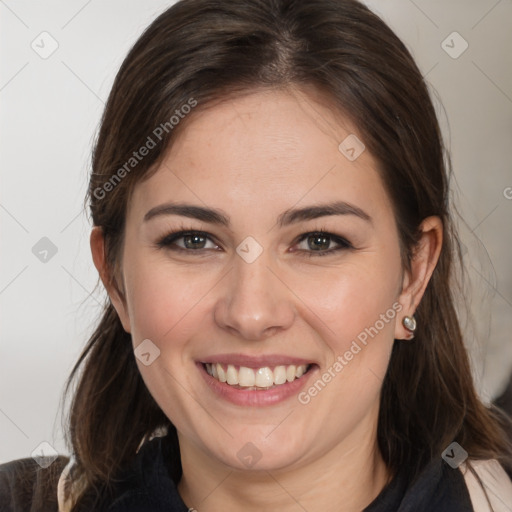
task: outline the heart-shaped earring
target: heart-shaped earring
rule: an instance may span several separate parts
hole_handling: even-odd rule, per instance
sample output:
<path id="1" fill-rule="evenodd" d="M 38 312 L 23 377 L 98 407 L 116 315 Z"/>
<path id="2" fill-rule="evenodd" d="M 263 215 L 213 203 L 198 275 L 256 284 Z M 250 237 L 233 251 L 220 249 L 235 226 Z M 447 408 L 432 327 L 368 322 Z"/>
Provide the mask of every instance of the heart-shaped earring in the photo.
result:
<path id="1" fill-rule="evenodd" d="M 402 321 L 403 326 L 407 329 L 410 333 L 409 339 L 412 339 L 414 336 L 414 331 L 415 331 L 417 327 L 417 323 L 415 318 L 412 314 L 412 316 L 405 316 Z"/>

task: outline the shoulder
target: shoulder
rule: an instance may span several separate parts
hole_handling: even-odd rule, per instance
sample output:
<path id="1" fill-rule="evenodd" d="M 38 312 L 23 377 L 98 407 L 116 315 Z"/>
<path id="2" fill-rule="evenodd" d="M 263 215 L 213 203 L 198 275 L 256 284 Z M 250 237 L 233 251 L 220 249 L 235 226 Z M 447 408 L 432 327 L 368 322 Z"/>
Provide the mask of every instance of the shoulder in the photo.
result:
<path id="1" fill-rule="evenodd" d="M 19 459 L 0 465 L 0 512 L 22 512 L 57 511 L 57 483 L 64 467 L 68 462 L 68 457 L 60 456 L 45 468 L 44 462 L 41 466 L 34 458 Z"/>
<path id="2" fill-rule="evenodd" d="M 498 461 L 494 459 L 487 460 L 470 460 L 468 464 L 464 463 L 459 467 L 463 475 L 471 500 L 475 512 L 509 512 L 512 501 L 512 481 Z"/>

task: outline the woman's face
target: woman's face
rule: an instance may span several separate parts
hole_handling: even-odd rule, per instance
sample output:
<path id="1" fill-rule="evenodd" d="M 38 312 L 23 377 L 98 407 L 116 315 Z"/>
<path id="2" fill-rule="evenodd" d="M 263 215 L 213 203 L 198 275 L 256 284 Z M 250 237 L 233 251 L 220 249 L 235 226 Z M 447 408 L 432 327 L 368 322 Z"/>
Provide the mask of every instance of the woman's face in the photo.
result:
<path id="1" fill-rule="evenodd" d="M 116 306 L 126 330 L 131 332 L 140 372 L 152 396 L 179 431 L 180 440 L 214 460 L 236 468 L 275 469 L 297 467 L 327 454 L 345 453 L 361 443 L 375 442 L 380 392 L 394 339 L 406 337 L 400 319 L 411 312 L 402 292 L 403 279 L 398 236 L 391 205 L 371 155 L 357 143 L 357 131 L 312 95 L 298 92 L 258 92 L 194 112 L 155 175 L 136 186 L 128 210 L 122 264 L 126 307 L 116 300 Z M 181 230 L 194 233 L 168 236 Z"/>

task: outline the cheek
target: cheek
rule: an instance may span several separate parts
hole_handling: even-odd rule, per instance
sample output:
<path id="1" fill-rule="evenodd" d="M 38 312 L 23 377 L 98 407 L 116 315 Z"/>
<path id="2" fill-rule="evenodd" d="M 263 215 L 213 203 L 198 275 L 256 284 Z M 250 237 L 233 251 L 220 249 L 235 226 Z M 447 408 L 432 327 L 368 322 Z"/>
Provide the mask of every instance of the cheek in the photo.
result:
<path id="1" fill-rule="evenodd" d="M 375 338 L 374 326 L 382 337 L 389 340 L 393 338 L 393 328 L 396 315 L 399 282 L 401 273 L 399 255 L 389 251 L 388 253 L 376 252 L 356 255 L 352 261 L 335 268 L 315 270 L 315 274 L 310 273 L 295 276 L 292 288 L 302 304 L 300 313 L 315 329 L 336 354 L 341 354 L 348 350 L 353 340 L 359 337 L 364 341 L 365 334 L 370 330 Z"/>
<path id="2" fill-rule="evenodd" d="M 202 417 L 204 411 L 197 401 L 190 400 L 190 394 L 182 390 L 192 389 L 188 380 L 191 362 L 188 352 L 189 342 L 205 322 L 211 304 L 208 304 L 208 294 L 214 287 L 217 280 L 204 274 L 199 278 L 184 270 L 178 272 L 175 266 L 172 270 L 165 263 L 156 259 L 151 261 L 147 258 L 131 258 L 131 273 L 125 277 L 128 291 L 128 303 L 134 348 L 146 338 L 153 342 L 161 353 L 148 367 L 137 360 L 140 373 L 149 391 L 160 407 L 181 432 L 192 434 L 194 425 L 198 417 Z"/>
<path id="3" fill-rule="evenodd" d="M 146 338 L 150 339 L 163 350 L 168 339 L 172 337 L 174 346 L 184 338 L 182 331 L 192 324 L 197 325 L 197 316 L 203 313 L 204 304 L 202 300 L 215 285 L 215 277 L 204 272 L 200 278 L 192 272 L 167 265 L 158 258 L 151 260 L 147 257 L 143 263 L 133 258 L 131 265 L 132 273 L 127 276 L 128 300 L 129 313 L 132 325 L 132 331 L 135 344 Z M 175 335 L 179 330 L 180 336 Z"/>
<path id="4" fill-rule="evenodd" d="M 356 263 L 337 269 L 336 274 L 325 275 L 325 279 L 317 279 L 317 286 L 303 287 L 300 292 L 306 305 L 301 313 L 319 336 L 319 346 L 329 346 L 329 356 L 316 381 L 299 396 L 299 401 L 318 415 L 318 428 L 327 431 L 338 432 L 340 428 L 347 433 L 378 403 L 381 388 L 388 366 L 394 339 L 394 328 L 401 306 L 397 301 L 397 285 L 400 274 L 400 260 L 382 258 L 382 254 L 372 254 Z"/>

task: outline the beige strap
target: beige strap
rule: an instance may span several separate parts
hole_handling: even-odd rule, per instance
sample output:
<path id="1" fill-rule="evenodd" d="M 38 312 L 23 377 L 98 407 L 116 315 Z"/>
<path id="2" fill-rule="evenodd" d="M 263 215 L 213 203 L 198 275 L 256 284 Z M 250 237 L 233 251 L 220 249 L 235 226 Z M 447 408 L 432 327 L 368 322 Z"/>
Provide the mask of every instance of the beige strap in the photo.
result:
<path id="1" fill-rule="evenodd" d="M 69 478 L 69 472 L 75 461 L 72 456 L 60 475 L 57 487 L 58 512 L 70 512 L 74 504 L 75 499 L 81 495 L 85 485 L 80 481 L 71 481 L 69 488 L 69 495 L 66 497 L 65 490 L 65 485 Z"/>
<path id="2" fill-rule="evenodd" d="M 71 500 L 65 500 L 64 485 L 69 475 L 69 471 L 73 463 L 71 458 L 60 475 L 57 487 L 58 508 L 58 512 L 70 512 L 71 508 Z"/>
<path id="3" fill-rule="evenodd" d="M 484 487 L 483 488 L 474 475 L 464 462 L 459 468 L 464 476 L 473 506 L 475 512 L 512 512 L 512 482 L 502 467 L 496 459 L 489 460 L 471 460 L 471 464 L 482 481 Z M 492 509 L 488 506 L 490 501 Z"/>

